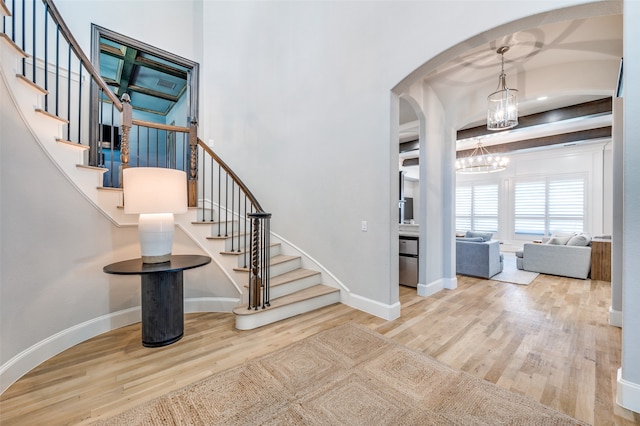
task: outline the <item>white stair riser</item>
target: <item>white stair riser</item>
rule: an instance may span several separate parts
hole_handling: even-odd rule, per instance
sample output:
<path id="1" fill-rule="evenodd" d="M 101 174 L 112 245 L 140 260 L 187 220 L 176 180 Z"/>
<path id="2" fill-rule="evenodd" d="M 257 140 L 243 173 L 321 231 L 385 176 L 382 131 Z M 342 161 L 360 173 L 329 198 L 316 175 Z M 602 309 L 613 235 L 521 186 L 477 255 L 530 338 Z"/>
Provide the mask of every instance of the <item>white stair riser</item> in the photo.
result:
<path id="1" fill-rule="evenodd" d="M 237 256 L 237 262 L 236 267 L 241 268 L 245 267 L 245 262 L 248 264 L 250 261 L 250 253 L 246 253 L 246 257 L 244 252 L 236 255 L 229 255 L 225 254 L 225 256 Z M 276 256 L 281 254 L 281 244 L 277 244 L 270 247 L 270 257 L 272 258 Z M 275 276 L 272 273 L 271 276 Z"/>
<path id="2" fill-rule="evenodd" d="M 236 328 L 240 330 L 250 330 L 304 313 L 336 303 L 340 302 L 340 292 L 335 292 L 276 308 L 270 308 L 258 313 L 251 315 L 236 315 Z"/>
<path id="3" fill-rule="evenodd" d="M 270 289 L 270 300 L 274 299 L 294 293 L 298 291 L 306 289 L 321 283 L 321 274 L 316 274 L 311 276 L 305 277 L 272 287 Z M 248 287 L 244 287 L 242 298 L 243 303 L 248 304 Z"/>
<path id="4" fill-rule="evenodd" d="M 221 223 L 215 222 L 210 223 L 205 221 L 205 224 L 198 224 L 197 226 L 207 229 L 207 235 L 213 237 L 225 237 L 244 232 L 244 224 L 243 222 L 241 229 L 238 221 L 220 222 Z M 198 218 L 193 220 L 196 222 L 201 222 L 200 218 Z"/>
<path id="5" fill-rule="evenodd" d="M 271 287 L 270 292 L 270 298 L 273 299 L 294 293 L 301 290 L 308 288 L 321 283 L 321 274 L 317 274 L 311 276 L 292 281 L 286 283 Z"/>
<path id="6" fill-rule="evenodd" d="M 272 277 L 286 273 L 302 267 L 300 258 L 295 258 L 291 260 L 270 266 L 270 277 Z"/>

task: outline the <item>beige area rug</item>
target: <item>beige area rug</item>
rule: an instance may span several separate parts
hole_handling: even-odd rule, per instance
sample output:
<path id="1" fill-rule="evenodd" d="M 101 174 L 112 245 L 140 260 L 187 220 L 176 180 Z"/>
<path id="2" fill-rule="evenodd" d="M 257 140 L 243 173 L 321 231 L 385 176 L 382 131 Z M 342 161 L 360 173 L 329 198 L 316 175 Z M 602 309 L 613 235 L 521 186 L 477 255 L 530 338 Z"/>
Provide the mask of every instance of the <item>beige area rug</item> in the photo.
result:
<path id="1" fill-rule="evenodd" d="M 447 366 L 421 353 L 411 350 L 359 325 L 346 324 L 301 340 L 275 352 L 213 376 L 98 423 L 112 425 L 395 425 L 578 425 L 582 423 L 539 403 Z"/>
<path id="2" fill-rule="evenodd" d="M 523 285 L 528 285 L 538 277 L 539 273 L 521 270 L 517 269 L 516 261 L 516 257 L 514 253 L 503 253 L 503 271 L 489 279 L 493 280 Z"/>

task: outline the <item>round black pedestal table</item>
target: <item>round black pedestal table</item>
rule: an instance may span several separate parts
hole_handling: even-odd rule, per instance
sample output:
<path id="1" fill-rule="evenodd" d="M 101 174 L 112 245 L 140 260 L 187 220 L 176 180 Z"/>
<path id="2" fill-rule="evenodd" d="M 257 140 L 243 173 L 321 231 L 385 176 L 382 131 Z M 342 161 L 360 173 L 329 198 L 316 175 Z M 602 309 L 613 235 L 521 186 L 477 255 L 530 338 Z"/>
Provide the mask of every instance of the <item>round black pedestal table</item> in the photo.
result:
<path id="1" fill-rule="evenodd" d="M 153 264 L 143 263 L 141 258 L 126 260 L 108 265 L 103 268 L 104 273 L 120 275 L 141 275 L 142 335 L 142 344 L 146 347 L 159 347 L 168 345 L 180 340 L 184 332 L 183 271 L 205 265 L 211 262 L 211 257 L 199 255 L 172 255 L 169 262 Z"/>

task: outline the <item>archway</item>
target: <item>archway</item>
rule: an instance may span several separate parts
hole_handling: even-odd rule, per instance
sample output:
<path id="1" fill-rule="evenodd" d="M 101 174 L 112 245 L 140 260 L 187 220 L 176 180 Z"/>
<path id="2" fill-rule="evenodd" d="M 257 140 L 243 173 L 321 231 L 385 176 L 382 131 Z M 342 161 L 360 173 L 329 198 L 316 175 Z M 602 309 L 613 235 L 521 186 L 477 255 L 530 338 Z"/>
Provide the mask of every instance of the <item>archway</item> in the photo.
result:
<path id="1" fill-rule="evenodd" d="M 419 294 L 430 295 L 444 288 L 456 288 L 454 241 L 454 202 L 455 176 L 453 166 L 455 158 L 456 131 L 469 123 L 477 122 L 483 115 L 482 108 L 471 108 L 466 104 L 478 103 L 492 90 L 486 89 L 478 90 L 468 87 L 463 88 L 482 96 L 471 95 L 471 102 L 460 102 L 459 98 L 448 98 L 447 93 L 433 87 L 430 80 L 434 74 L 453 67 L 469 67 L 480 51 L 484 61 L 488 51 L 495 55 L 495 46 L 502 43 L 516 43 L 526 34 L 527 47 L 530 51 L 524 57 L 533 57 L 541 47 L 536 45 L 535 37 L 542 26 L 569 20 L 573 22 L 614 14 L 622 14 L 622 4 L 613 5 L 601 3 L 577 6 L 527 17 L 486 31 L 448 49 L 426 62 L 400 82 L 392 91 L 400 97 L 413 99 L 416 107 L 424 118 L 424 131 L 420 136 L 420 193 L 421 204 L 419 224 L 427 224 L 420 227 L 420 239 L 424 242 L 420 248 L 420 257 L 430 264 L 421 264 L 421 281 L 418 287 Z M 549 76 L 536 75 L 540 80 Z M 529 87 L 531 94 L 536 92 Z M 430 179 L 426 185 L 424 179 Z M 391 176 L 398 176 L 392 171 Z M 452 103 L 452 99 L 459 103 Z"/>

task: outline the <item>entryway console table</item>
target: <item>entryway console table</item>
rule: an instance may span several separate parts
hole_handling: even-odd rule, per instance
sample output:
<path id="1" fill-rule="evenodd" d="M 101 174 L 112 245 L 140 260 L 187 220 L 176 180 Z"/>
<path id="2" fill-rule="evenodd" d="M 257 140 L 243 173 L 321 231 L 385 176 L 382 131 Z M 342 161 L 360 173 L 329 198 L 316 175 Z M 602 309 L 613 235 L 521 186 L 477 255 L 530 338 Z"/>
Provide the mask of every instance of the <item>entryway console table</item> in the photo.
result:
<path id="1" fill-rule="evenodd" d="M 127 275 L 141 275 L 142 338 L 142 344 L 146 347 L 158 347 L 168 345 L 178 341 L 184 334 L 183 271 L 195 268 L 211 263 L 211 257 L 199 255 L 172 255 L 169 262 L 153 264 L 142 263 L 142 259 L 132 259 L 111 264 L 104 267 L 103 271 L 108 274 Z"/>

